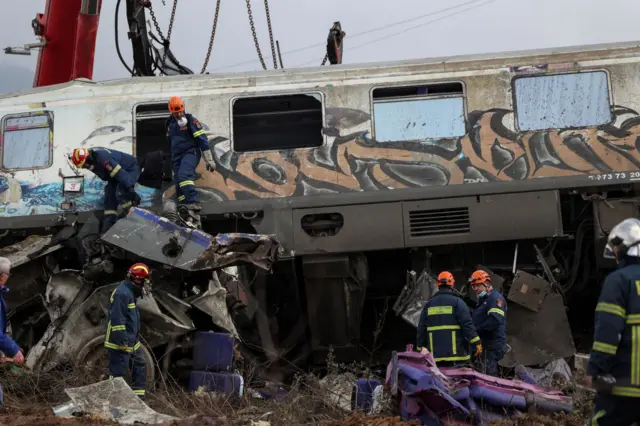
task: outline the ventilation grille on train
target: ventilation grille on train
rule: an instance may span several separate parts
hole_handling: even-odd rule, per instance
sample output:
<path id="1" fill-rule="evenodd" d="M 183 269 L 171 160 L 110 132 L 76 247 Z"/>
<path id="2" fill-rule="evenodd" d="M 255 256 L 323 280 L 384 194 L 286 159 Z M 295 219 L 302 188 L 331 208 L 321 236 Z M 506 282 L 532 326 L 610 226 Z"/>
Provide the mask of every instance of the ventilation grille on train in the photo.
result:
<path id="1" fill-rule="evenodd" d="M 418 210 L 409 212 L 410 236 L 414 238 L 455 234 L 466 233 L 470 232 L 470 227 L 469 212 L 467 207 L 461 207 L 459 208 L 454 208 L 431 210 Z"/>

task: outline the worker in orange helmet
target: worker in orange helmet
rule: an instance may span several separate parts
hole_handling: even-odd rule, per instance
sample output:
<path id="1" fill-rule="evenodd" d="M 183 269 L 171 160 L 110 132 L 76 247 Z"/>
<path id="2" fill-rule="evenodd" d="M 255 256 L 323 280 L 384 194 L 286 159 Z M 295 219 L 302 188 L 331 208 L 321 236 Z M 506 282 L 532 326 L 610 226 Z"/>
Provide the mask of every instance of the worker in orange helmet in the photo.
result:
<path id="1" fill-rule="evenodd" d="M 476 330 L 481 338 L 484 345 L 484 353 L 482 359 L 482 366 L 486 374 L 496 376 L 498 373 L 498 363 L 503 358 L 506 351 L 507 342 L 506 337 L 506 321 L 507 305 L 506 301 L 502 295 L 492 287 L 490 274 L 483 270 L 476 270 L 469 280 L 469 284 L 478 297 L 478 305 L 473 311 L 472 316 Z"/>
<path id="2" fill-rule="evenodd" d="M 132 383 L 131 387 L 135 394 L 141 397 L 145 396 L 146 380 L 146 368 L 145 361 L 140 348 L 140 330 L 141 322 L 136 300 L 149 293 L 151 285 L 151 270 L 145 263 L 136 263 L 129 268 L 126 279 L 120 283 L 112 293 L 110 299 L 109 318 L 104 345 L 108 349 L 109 361 L 109 378 L 123 377 L 131 364 Z"/>
<path id="3" fill-rule="evenodd" d="M 466 304 L 453 290 L 455 282 L 453 275 L 449 272 L 443 271 L 438 275 L 437 282 L 439 291 L 430 298 L 422 309 L 417 331 L 417 349 L 424 354 L 431 351 L 436 362 L 441 366 L 456 366 L 470 362 L 469 348 L 471 344 L 475 346 L 475 356 L 479 357 L 482 352 L 482 344 L 473 324 L 470 311 Z"/>
<path id="4" fill-rule="evenodd" d="M 202 125 L 192 114 L 186 113 L 184 103 L 180 97 L 174 96 L 169 99 L 168 106 L 172 116 L 167 120 L 167 133 L 171 146 L 171 150 L 174 180 L 179 205 L 184 205 L 188 210 L 198 213 L 201 209 L 195 185 L 195 177 L 196 169 L 201 159 L 201 153 L 204 158 L 207 170 L 211 172 L 215 172 L 215 164 L 208 140 Z"/>
<path id="5" fill-rule="evenodd" d="M 78 168 L 90 170 L 101 179 L 107 183 L 104 189 L 104 219 L 102 225 L 102 232 L 105 232 L 117 222 L 118 206 L 125 211 L 140 204 L 141 198 L 135 191 L 135 186 L 140 175 L 140 168 L 135 157 L 119 151 L 98 147 L 86 149 L 82 148 L 76 148 L 69 157 L 73 164 Z"/>

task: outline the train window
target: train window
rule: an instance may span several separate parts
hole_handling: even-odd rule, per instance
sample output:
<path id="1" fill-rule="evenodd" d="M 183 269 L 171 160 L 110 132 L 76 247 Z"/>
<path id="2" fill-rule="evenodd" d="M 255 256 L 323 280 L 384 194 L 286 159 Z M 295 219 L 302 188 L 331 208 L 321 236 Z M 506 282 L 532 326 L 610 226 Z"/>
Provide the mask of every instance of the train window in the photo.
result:
<path id="1" fill-rule="evenodd" d="M 465 135 L 465 109 L 464 88 L 462 83 L 456 82 L 404 87 L 375 88 L 372 93 L 373 107 L 374 138 L 380 142 L 416 140 L 459 137 Z"/>
<path id="2" fill-rule="evenodd" d="M 517 120 L 519 131 L 533 131 L 557 128 L 571 128 L 602 125 L 610 122 L 612 118 L 610 107 L 610 98 L 607 74 L 603 71 L 565 74 L 518 77 L 514 78 L 514 91 Z"/>
<path id="3" fill-rule="evenodd" d="M 52 166 L 53 128 L 53 118 L 50 112 L 40 112 L 27 114 L 8 116 L 3 119 L 2 126 L 2 168 L 6 170 L 20 170 L 46 168 Z"/>
<path id="4" fill-rule="evenodd" d="M 320 94 L 295 94 L 245 98 L 235 99 L 232 104 L 232 129 L 233 147 L 236 152 L 279 150 L 293 149 L 322 146 L 324 141 L 323 130 L 323 102 Z"/>

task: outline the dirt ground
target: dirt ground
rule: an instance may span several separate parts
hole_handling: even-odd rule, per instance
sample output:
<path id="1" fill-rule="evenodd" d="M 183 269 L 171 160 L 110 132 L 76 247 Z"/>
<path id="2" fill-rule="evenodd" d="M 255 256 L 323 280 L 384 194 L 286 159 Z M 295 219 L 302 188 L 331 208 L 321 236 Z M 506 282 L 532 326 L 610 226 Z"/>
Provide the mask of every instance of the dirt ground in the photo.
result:
<path id="1" fill-rule="evenodd" d="M 55 417 L 50 409 L 44 408 L 36 410 L 28 410 L 8 411 L 0 412 L 0 425 L 15 426 L 29 426 L 33 425 L 44 426 L 89 425 L 91 426 L 104 425 L 116 425 L 117 423 L 112 422 L 101 419 L 88 417 L 69 419 Z M 419 426 L 419 422 L 402 422 L 399 417 L 364 417 L 357 414 L 348 416 L 344 420 L 323 422 L 322 424 L 328 426 Z M 230 425 L 226 418 L 216 418 L 204 416 L 200 416 L 195 418 L 161 424 L 161 426 L 225 426 Z"/>

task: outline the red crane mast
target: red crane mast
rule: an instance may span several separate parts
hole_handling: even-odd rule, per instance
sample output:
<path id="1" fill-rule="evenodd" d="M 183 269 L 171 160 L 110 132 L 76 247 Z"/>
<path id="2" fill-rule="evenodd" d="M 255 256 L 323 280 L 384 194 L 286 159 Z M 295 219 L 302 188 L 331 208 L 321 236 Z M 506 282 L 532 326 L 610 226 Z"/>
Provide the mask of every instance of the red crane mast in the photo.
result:
<path id="1" fill-rule="evenodd" d="M 39 52 L 33 86 L 37 87 L 63 83 L 79 78 L 92 79 L 95 49 L 101 4 L 102 0 L 47 0 L 44 14 L 38 13 L 32 24 L 36 36 L 40 37 Z"/>

